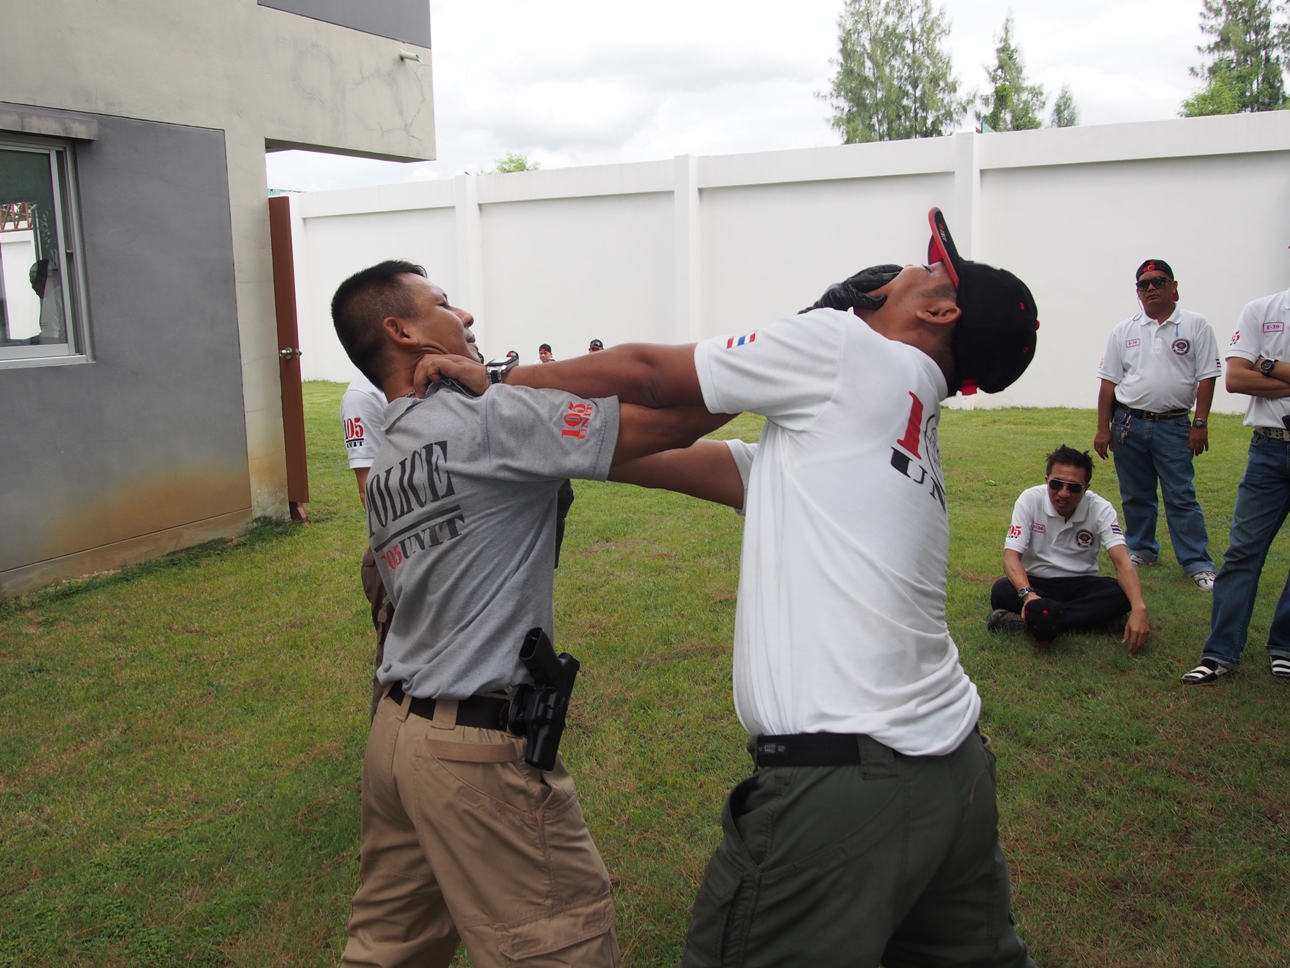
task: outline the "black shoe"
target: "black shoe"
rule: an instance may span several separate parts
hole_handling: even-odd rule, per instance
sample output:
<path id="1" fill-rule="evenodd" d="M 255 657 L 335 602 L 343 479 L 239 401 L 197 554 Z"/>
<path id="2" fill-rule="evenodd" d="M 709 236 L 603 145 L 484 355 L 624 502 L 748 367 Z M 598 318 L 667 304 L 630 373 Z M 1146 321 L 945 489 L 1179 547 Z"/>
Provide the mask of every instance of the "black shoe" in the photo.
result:
<path id="1" fill-rule="evenodd" d="M 991 631 L 1005 630 L 1010 631 L 1024 631 L 1026 627 L 1023 617 L 1018 613 L 1009 611 L 1005 609 L 995 609 L 987 620 L 987 628 Z"/>

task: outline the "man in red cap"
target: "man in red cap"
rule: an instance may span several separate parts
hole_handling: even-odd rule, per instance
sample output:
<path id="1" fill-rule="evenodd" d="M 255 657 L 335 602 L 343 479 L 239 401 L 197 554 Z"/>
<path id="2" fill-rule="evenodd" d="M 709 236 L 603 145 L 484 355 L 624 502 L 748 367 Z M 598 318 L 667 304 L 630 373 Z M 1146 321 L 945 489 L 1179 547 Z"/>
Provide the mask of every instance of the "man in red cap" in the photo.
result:
<path id="1" fill-rule="evenodd" d="M 1094 449 L 1104 460 L 1112 449 L 1124 509 L 1125 531 L 1131 562 L 1140 567 L 1156 563 L 1161 548 L 1155 534 L 1158 512 L 1157 482 L 1163 499 L 1174 553 L 1185 574 L 1203 591 L 1213 591 L 1215 567 L 1207 549 L 1208 539 L 1204 516 L 1195 492 L 1193 458 L 1208 449 L 1207 424 L 1216 378 L 1222 372 L 1214 333 L 1204 316 L 1178 307 L 1178 286 L 1169 263 L 1159 259 L 1147 259 L 1136 270 L 1136 287 L 1142 310 L 1112 329 L 1098 374 L 1101 379 Z"/>
<path id="2" fill-rule="evenodd" d="M 761 329 L 681 346 L 630 344 L 568 362 L 510 370 L 504 382 L 563 389 L 651 405 L 702 404 L 712 413 L 757 412 L 767 421 L 744 486 L 732 451 L 710 440 L 666 456 L 674 487 L 744 508 L 745 522 L 735 634 L 734 689 L 737 712 L 748 731 L 757 771 L 733 790 L 723 810 L 724 837 L 698 890 L 684 966 L 811 964 L 817 966 L 956 964 L 1018 968 L 1033 965 L 1011 925 L 1008 872 L 997 834 L 994 755 L 976 727 L 981 703 L 944 621 L 949 528 L 937 437 L 941 400 L 961 389 L 1003 390 L 1022 374 L 1034 354 L 1037 323 L 1034 301 L 1024 283 L 1008 272 L 960 258 L 938 209 L 933 211 L 929 265 L 875 266 L 830 289 L 814 307 Z M 425 359 L 418 380 L 449 375 L 479 392 L 488 389 L 484 371 L 461 360 Z"/>

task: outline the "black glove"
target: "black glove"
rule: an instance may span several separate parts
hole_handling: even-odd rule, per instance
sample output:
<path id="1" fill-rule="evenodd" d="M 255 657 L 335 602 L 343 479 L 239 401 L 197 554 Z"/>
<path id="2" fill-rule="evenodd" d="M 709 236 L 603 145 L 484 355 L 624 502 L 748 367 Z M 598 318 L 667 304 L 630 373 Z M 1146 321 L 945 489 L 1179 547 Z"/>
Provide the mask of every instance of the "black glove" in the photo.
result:
<path id="1" fill-rule="evenodd" d="M 1066 616 L 1063 608 L 1059 601 L 1042 597 L 1029 601 L 1022 610 L 1026 626 L 1038 644 L 1047 645 L 1064 629 Z"/>
<path id="2" fill-rule="evenodd" d="M 831 308 L 845 311 L 849 309 L 862 310 L 875 310 L 882 307 L 888 297 L 869 295 L 872 291 L 889 283 L 899 275 L 904 267 L 892 264 L 885 264 L 865 268 L 842 282 L 830 286 L 814 304 L 800 312 L 805 312 L 818 308 Z"/>

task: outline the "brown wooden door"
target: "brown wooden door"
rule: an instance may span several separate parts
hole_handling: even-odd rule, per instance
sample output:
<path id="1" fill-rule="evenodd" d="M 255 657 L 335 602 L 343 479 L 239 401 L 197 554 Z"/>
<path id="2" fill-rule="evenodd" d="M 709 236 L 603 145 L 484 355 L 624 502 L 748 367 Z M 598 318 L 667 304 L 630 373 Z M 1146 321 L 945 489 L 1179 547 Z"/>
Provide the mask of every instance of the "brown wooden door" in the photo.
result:
<path id="1" fill-rule="evenodd" d="M 280 367 L 281 396 L 286 458 L 288 496 L 293 521 L 308 521 L 303 505 L 309 501 L 303 401 L 291 231 L 290 198 L 284 195 L 269 198 L 269 209 L 274 287 Z"/>

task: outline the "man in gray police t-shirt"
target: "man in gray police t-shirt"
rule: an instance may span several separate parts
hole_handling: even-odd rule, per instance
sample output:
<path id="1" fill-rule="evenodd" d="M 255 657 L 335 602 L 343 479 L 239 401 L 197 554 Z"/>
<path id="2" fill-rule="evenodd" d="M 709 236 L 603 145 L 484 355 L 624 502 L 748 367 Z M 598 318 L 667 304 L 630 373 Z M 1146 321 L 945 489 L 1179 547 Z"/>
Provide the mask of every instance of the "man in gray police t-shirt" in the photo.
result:
<path id="1" fill-rule="evenodd" d="M 583 400 L 567 394 L 498 385 L 477 399 L 443 385 L 434 387 L 424 400 L 402 398 L 387 408 L 387 439 L 367 481 L 367 516 L 372 549 L 396 610 L 378 677 L 383 684 L 398 683 L 411 695 L 462 699 L 532 680 L 518 658 L 519 645 L 528 629 L 540 626 L 553 638 L 553 570 L 556 540 L 556 500 L 563 478 L 606 479 L 619 430 L 618 399 Z M 434 592 L 404 596 L 405 589 Z"/>

